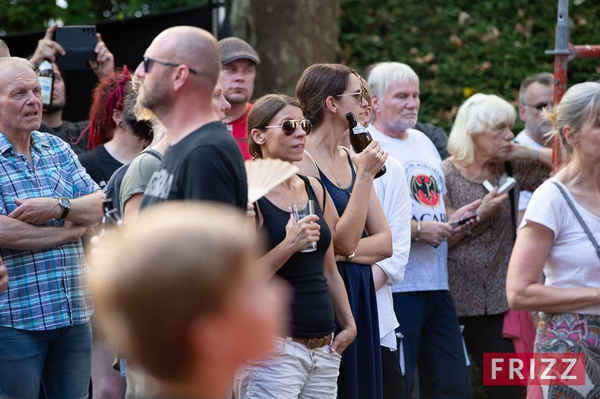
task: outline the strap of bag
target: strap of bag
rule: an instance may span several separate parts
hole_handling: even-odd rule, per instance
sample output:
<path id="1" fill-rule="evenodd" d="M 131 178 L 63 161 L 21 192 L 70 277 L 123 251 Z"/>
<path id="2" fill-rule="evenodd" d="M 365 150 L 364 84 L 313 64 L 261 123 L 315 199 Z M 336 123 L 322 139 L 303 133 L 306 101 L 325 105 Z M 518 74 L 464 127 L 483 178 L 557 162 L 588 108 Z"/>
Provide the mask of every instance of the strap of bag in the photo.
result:
<path id="1" fill-rule="evenodd" d="M 515 200 L 515 194 L 514 187 L 508 191 L 510 201 L 511 209 L 510 207 L 511 213 L 511 218 L 513 229 L 513 241 L 517 240 L 516 239 L 516 235 L 517 225 L 516 227 L 517 220 L 517 216 Z M 510 161 L 505 161 L 504 165 L 506 174 L 511 177 L 513 176 L 512 165 Z"/>
<path id="2" fill-rule="evenodd" d="M 600 258 L 600 247 L 590 230 L 577 210 L 569 197 L 562 186 L 556 182 L 551 182 L 556 185 L 565 199 L 567 203 L 573 212 L 575 216 L 587 235 L 589 239 L 592 243 L 596 251 L 597 256 Z"/>

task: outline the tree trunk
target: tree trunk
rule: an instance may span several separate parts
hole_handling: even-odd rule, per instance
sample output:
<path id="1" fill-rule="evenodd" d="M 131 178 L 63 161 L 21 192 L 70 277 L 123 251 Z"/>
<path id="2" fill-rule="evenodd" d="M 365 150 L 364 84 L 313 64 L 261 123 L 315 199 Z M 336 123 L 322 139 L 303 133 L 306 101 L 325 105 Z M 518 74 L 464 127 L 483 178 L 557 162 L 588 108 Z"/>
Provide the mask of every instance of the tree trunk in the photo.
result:
<path id="1" fill-rule="evenodd" d="M 233 35 L 242 38 L 254 47 L 262 63 L 258 66 L 254 94 L 255 99 L 267 93 L 277 92 L 293 96 L 296 83 L 304 69 L 314 63 L 321 62 L 335 62 L 338 54 L 338 40 L 340 32 L 340 0 L 232 0 L 231 20 Z"/>

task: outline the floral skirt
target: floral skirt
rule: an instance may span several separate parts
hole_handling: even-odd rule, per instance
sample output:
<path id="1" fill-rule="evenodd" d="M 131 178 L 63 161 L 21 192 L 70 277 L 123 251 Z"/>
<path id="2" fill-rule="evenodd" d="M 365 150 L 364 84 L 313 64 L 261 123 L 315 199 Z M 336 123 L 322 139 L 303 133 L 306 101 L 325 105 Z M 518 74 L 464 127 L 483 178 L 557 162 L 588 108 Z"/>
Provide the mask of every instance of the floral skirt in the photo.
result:
<path id="1" fill-rule="evenodd" d="M 583 353 L 585 358 L 586 384 L 579 386 L 555 385 L 529 386 L 528 399 L 577 399 L 600 398 L 600 316 L 593 315 L 566 313 L 540 313 L 540 321 L 537 328 L 534 349 L 535 353 Z"/>

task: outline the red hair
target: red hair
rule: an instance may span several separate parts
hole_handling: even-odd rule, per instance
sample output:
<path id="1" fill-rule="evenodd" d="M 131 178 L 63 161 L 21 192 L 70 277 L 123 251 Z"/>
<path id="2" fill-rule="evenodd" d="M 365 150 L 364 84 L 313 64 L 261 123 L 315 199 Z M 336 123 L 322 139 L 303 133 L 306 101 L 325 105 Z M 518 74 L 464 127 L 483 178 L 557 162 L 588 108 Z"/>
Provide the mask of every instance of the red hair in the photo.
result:
<path id="1" fill-rule="evenodd" d="M 115 72 L 112 76 L 102 79 L 95 88 L 93 94 L 93 102 L 90 108 L 89 118 L 90 123 L 78 138 L 78 142 L 89 132 L 87 147 L 88 151 L 111 140 L 115 129 L 116 125 L 112 117 L 114 110 L 124 111 L 125 96 L 130 92 L 132 87 L 131 82 L 132 78 L 127 67 L 128 66 L 124 66 L 122 71 Z"/>

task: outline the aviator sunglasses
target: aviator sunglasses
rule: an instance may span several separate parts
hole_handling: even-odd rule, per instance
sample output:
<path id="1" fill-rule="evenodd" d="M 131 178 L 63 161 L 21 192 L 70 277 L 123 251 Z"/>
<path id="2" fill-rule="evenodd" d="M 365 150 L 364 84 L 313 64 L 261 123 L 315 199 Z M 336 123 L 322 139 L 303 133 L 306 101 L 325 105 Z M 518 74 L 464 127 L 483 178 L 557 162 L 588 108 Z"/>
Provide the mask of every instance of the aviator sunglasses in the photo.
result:
<path id="1" fill-rule="evenodd" d="M 286 136 L 291 136 L 295 132 L 298 125 L 305 131 L 306 135 L 310 134 L 312 130 L 312 124 L 308 119 L 304 119 L 299 121 L 293 120 L 289 120 L 285 121 L 280 125 L 276 125 L 266 126 L 263 128 L 281 128 L 283 132 Z"/>

